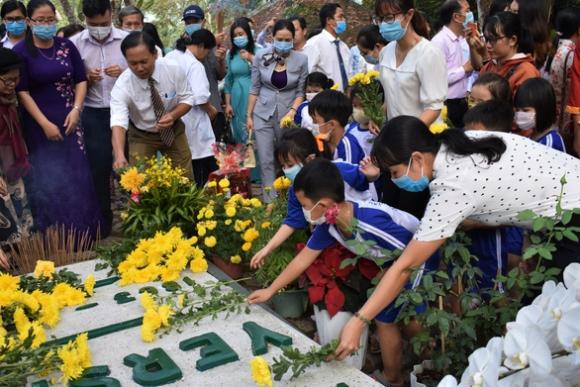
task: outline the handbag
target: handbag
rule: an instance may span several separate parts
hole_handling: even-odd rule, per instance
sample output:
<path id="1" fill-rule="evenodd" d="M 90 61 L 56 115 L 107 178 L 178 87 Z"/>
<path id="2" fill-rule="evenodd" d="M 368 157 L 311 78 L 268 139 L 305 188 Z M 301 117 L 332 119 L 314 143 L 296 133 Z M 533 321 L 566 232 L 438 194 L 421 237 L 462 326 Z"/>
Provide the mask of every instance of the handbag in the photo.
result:
<path id="1" fill-rule="evenodd" d="M 252 139 L 253 130 L 249 130 L 248 135 L 248 139 L 246 145 L 246 152 L 244 161 L 243 166 L 246 168 L 255 168 L 256 166 L 256 160 L 254 146 L 254 142 Z"/>

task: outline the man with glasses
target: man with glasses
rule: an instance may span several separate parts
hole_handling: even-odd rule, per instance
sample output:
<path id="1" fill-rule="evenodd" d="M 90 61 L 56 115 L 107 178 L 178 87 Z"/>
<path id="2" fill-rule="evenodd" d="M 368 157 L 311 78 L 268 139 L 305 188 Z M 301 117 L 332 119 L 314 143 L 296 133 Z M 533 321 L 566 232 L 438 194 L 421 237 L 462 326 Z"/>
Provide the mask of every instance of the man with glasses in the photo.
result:
<path id="1" fill-rule="evenodd" d="M 323 29 L 321 33 L 308 40 L 304 48 L 304 53 L 308 58 L 309 73 L 316 72 L 321 72 L 334 81 L 340 91 L 344 91 L 348 86 L 348 80 L 350 75 L 348 72 L 351 67 L 351 53 L 349 48 L 344 42 L 339 39 L 339 35 L 346 32 L 347 24 L 343 10 L 339 4 L 335 3 L 328 3 L 323 5 L 319 13 L 320 22 Z"/>
<path id="2" fill-rule="evenodd" d="M 121 52 L 120 45 L 127 33 L 112 26 L 112 10 L 110 0 L 83 0 L 82 7 L 87 27 L 84 31 L 70 38 L 77 48 L 84 62 L 89 82 L 89 86 L 81 119 L 84 130 L 87 154 L 90 165 L 95 188 L 103 214 L 104 222 L 101 231 L 103 237 L 108 236 L 112 223 L 110 188 L 110 181 L 113 163 L 110 121 L 110 107 L 111 91 L 117 79 L 127 67 L 127 63 Z"/>
<path id="3" fill-rule="evenodd" d="M 11 49 L 18 43 L 24 39 L 27 27 L 26 22 L 26 8 L 22 2 L 15 0 L 8 0 L 2 4 L 0 12 L 1 19 L 6 28 L 6 35 L 0 41 L 0 45 L 6 48 Z"/>
<path id="4" fill-rule="evenodd" d="M 468 111 L 468 106 L 466 98 L 468 89 L 468 80 L 474 69 L 471 60 L 470 48 L 465 37 L 465 31 L 469 28 L 469 24 L 475 21 L 468 2 L 464 0 L 446 0 L 440 8 L 440 21 L 443 26 L 441 30 L 435 36 L 431 42 L 441 49 L 445 58 L 447 66 L 448 94 L 445 103 L 448 109 L 448 116 L 455 127 L 463 127 L 463 115 Z"/>

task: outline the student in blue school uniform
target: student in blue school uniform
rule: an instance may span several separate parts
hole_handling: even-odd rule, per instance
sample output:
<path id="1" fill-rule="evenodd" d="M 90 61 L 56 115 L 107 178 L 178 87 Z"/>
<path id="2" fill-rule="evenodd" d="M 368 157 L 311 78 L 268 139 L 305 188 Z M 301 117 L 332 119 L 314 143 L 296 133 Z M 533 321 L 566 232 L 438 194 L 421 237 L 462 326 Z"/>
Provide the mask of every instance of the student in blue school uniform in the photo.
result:
<path id="1" fill-rule="evenodd" d="M 315 139 L 311 132 L 306 129 L 288 129 L 284 134 L 275 151 L 275 157 L 287 178 L 294 182 L 296 176 L 304 166 L 321 156 Z M 253 257 L 250 264 L 252 268 L 261 266 L 269 255 L 293 234 L 295 230 L 308 228 L 308 223 L 303 214 L 302 208 L 295 194 L 293 185 L 288 191 L 288 206 L 287 215 L 279 230 L 269 242 L 259 251 Z M 344 182 L 344 194 L 347 199 L 359 202 L 364 202 L 374 199 L 369 189 L 369 180 L 358 165 L 351 164 L 340 161 L 333 162 L 338 169 Z M 377 169 L 367 173 L 376 173 Z"/>
<path id="2" fill-rule="evenodd" d="M 357 164 L 365 157 L 364 151 L 355 136 L 346 132 L 345 128 L 353 111 L 352 103 L 349 97 L 338 91 L 332 90 L 325 90 L 312 99 L 309 105 L 309 113 L 313 120 L 314 126 L 314 131 L 318 131 L 319 135 L 317 137 L 322 144 L 323 152 L 327 158 L 339 159 L 348 163 Z"/>
<path id="3" fill-rule="evenodd" d="M 418 220 L 411 215 L 383 204 L 374 202 L 358 203 L 345 200 L 344 185 L 338 168 L 331 162 L 318 158 L 305 166 L 296 177 L 294 188 L 304 214 L 309 223 L 317 225 L 307 245 L 268 288 L 255 291 L 247 299 L 252 304 L 266 302 L 278 291 L 299 277 L 316 259 L 325 248 L 337 242 L 352 251 L 353 247 L 346 242 L 356 239 L 376 242 L 376 246 L 388 250 L 404 249 L 411 239 L 419 224 Z M 375 318 L 384 367 L 383 373 L 376 374 L 377 380 L 395 385 L 402 384 L 404 380 L 402 372 L 402 335 L 395 322 L 402 306 L 395 307 L 395 300 L 384 309 Z M 422 270 L 417 270 L 415 277 L 410 280 L 406 287 L 416 287 L 421 280 Z M 337 214 L 334 224 L 327 224 L 327 212 L 330 208 Z M 371 259 L 385 256 L 375 247 L 365 258 Z M 355 316 L 368 325 L 370 322 L 357 313 Z M 353 229 L 351 225 L 357 220 L 357 226 Z M 387 263 L 384 267 L 391 266 L 392 261 Z M 429 262 L 436 259 L 435 255 Z"/>
<path id="4" fill-rule="evenodd" d="M 542 78 L 531 78 L 522 83 L 518 89 L 514 97 L 515 117 L 515 122 L 518 128 L 525 133 L 532 130 L 531 138 L 537 142 L 559 151 L 566 152 L 566 148 L 563 139 L 555 125 L 556 121 L 556 100 L 554 90 L 550 82 Z"/>
<path id="5" fill-rule="evenodd" d="M 366 156 L 370 156 L 373 143 L 376 136 L 369 130 L 370 119 L 366 114 L 364 110 L 363 102 L 360 96 L 362 89 L 358 84 L 349 89 L 349 95 L 352 101 L 353 107 L 353 112 L 352 116 L 353 120 L 347 127 L 347 134 L 351 134 L 356 137 Z M 378 86 L 382 102 L 384 102 L 384 92 L 381 83 L 377 80 L 374 81 Z"/>
<path id="6" fill-rule="evenodd" d="M 319 93 L 330 88 L 334 85 L 334 81 L 326 76 L 324 73 L 318 72 L 312 72 L 307 76 L 306 83 L 306 99 L 299 107 L 294 117 L 295 124 L 303 128 L 313 131 L 313 121 L 309 114 L 309 110 L 308 106 L 311 100 Z M 318 132 L 313 132 L 314 136 L 318 134 Z"/>

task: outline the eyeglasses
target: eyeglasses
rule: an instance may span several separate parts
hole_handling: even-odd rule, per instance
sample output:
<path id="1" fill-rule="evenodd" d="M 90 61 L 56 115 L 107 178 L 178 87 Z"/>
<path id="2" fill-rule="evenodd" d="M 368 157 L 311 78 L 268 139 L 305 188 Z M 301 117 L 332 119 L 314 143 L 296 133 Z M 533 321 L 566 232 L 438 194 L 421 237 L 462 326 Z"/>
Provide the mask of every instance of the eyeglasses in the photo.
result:
<path id="1" fill-rule="evenodd" d="M 11 78 L 10 79 L 0 76 L 0 80 L 8 87 L 15 87 L 16 85 L 19 81 L 19 77 Z"/>
<path id="2" fill-rule="evenodd" d="M 399 12 L 392 14 L 388 14 L 383 17 L 375 16 L 373 18 L 373 22 L 375 25 L 379 25 L 383 22 L 386 22 L 387 24 L 391 24 L 395 22 L 397 16 L 401 14 L 404 14 L 404 12 Z"/>
<path id="3" fill-rule="evenodd" d="M 33 23 L 37 24 L 46 25 L 54 24 L 58 21 L 57 20 L 53 18 L 45 19 L 41 18 L 43 19 L 30 19 Z"/>
<path id="4" fill-rule="evenodd" d="M 484 35 L 485 41 L 493 45 L 494 44 L 499 40 L 500 40 L 507 37 L 505 36 L 498 36 L 496 37 L 492 36 L 488 36 Z"/>
<path id="5" fill-rule="evenodd" d="M 25 20 L 25 18 L 23 17 L 7 17 L 3 19 L 7 23 L 16 22 Z"/>

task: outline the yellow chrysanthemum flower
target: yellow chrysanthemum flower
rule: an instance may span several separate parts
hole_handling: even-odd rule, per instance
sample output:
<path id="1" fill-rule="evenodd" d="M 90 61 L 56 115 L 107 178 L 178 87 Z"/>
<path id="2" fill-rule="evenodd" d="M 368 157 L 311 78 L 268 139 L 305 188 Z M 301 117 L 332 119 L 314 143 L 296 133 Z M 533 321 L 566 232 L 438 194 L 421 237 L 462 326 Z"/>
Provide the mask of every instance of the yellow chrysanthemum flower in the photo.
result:
<path id="1" fill-rule="evenodd" d="M 18 290 L 19 286 L 20 278 L 21 277 L 13 276 L 9 274 L 0 273 L 0 292 L 14 291 Z"/>
<path id="2" fill-rule="evenodd" d="M 227 217 L 231 217 L 230 218 L 235 216 L 237 212 L 235 208 L 230 206 L 231 207 L 227 207 L 225 211 Z"/>
<path id="3" fill-rule="evenodd" d="M 179 294 L 177 298 L 177 305 L 181 308 L 183 308 L 185 304 L 185 295 L 183 294 Z"/>
<path id="4" fill-rule="evenodd" d="M 90 274 L 85 280 L 84 285 L 85 290 L 91 297 L 94 293 L 94 287 L 96 282 L 95 278 L 93 274 Z"/>
<path id="5" fill-rule="evenodd" d="M 123 210 L 120 214 L 120 219 L 124 221 L 125 220 L 126 220 L 129 216 L 128 212 L 124 211 Z"/>
<path id="6" fill-rule="evenodd" d="M 145 175 L 141 174 L 136 167 L 130 167 L 126 172 L 122 174 L 120 181 L 121 186 L 127 191 L 134 193 L 139 193 L 139 187 L 144 183 L 145 179 Z"/>
<path id="7" fill-rule="evenodd" d="M 206 260 L 202 258 L 200 259 L 193 259 L 190 263 L 190 270 L 195 273 L 197 273 L 206 272 L 208 268 L 208 264 Z"/>
<path id="8" fill-rule="evenodd" d="M 217 242 L 216 238 L 214 237 L 215 236 L 205 237 L 204 242 L 205 246 L 211 248 L 215 246 Z"/>
<path id="9" fill-rule="evenodd" d="M 262 207 L 262 202 L 257 198 L 254 198 L 250 199 L 251 204 L 254 208 L 258 208 Z"/>
<path id="10" fill-rule="evenodd" d="M 293 123 L 294 122 L 293 119 L 288 116 L 284 116 L 281 120 L 280 123 L 280 127 L 285 128 L 291 126 Z"/>
<path id="11" fill-rule="evenodd" d="M 82 374 L 84 370 L 79 360 L 78 352 L 73 344 L 69 343 L 70 344 L 65 345 L 58 349 L 57 353 L 62 363 L 60 367 L 65 382 L 71 380 L 79 378 Z"/>
<path id="12" fill-rule="evenodd" d="M 54 262 L 45 260 L 39 260 L 36 262 L 36 266 L 33 275 L 36 278 L 45 277 L 51 279 L 52 279 L 53 275 L 55 271 L 55 266 Z"/>
<path id="13" fill-rule="evenodd" d="M 446 105 L 445 104 L 441 110 L 440 115 L 441 120 L 446 121 L 448 117 L 448 109 Z"/>
<path id="14" fill-rule="evenodd" d="M 443 132 L 444 130 L 448 129 L 448 125 L 443 122 L 435 122 L 429 126 L 429 130 L 434 134 L 438 134 Z"/>
<path id="15" fill-rule="evenodd" d="M 268 228 L 271 226 L 271 222 L 265 221 L 267 222 L 263 222 L 261 225 L 262 230 L 263 229 L 267 229 Z"/>
<path id="16" fill-rule="evenodd" d="M 210 188 L 215 188 L 217 185 L 216 181 L 211 181 L 207 183 L 207 186 Z"/>
<path id="17" fill-rule="evenodd" d="M 254 228 L 248 228 L 250 229 L 246 230 L 243 236 L 243 240 L 246 242 L 252 242 L 259 237 L 259 232 Z"/>
<path id="18" fill-rule="evenodd" d="M 228 226 L 232 224 L 232 219 L 226 219 L 224 223 Z"/>
<path id="19" fill-rule="evenodd" d="M 205 213 L 205 217 L 206 219 L 210 219 L 214 217 L 215 214 L 214 213 L 213 209 L 209 208 L 211 209 L 207 209 Z"/>
<path id="20" fill-rule="evenodd" d="M 219 184 L 219 187 L 223 189 L 225 188 L 229 188 L 230 186 L 230 181 L 226 178 L 224 178 L 220 180 L 218 184 Z"/>
<path id="21" fill-rule="evenodd" d="M 250 362 L 252 378 L 256 383 L 258 387 L 273 387 L 272 377 L 270 367 L 268 363 L 264 358 L 260 356 L 255 356 Z"/>
<path id="22" fill-rule="evenodd" d="M 251 242 L 247 242 L 242 245 L 242 249 L 244 252 L 248 252 L 252 247 L 252 243 Z"/>
<path id="23" fill-rule="evenodd" d="M 239 264 L 243 261 L 242 260 L 240 256 L 241 255 L 235 255 L 230 257 L 230 262 L 234 264 Z"/>
<path id="24" fill-rule="evenodd" d="M 168 305 L 161 305 L 159 308 L 158 312 L 163 326 L 169 326 L 170 324 L 169 320 L 173 312 L 170 306 Z"/>
<path id="25" fill-rule="evenodd" d="M 198 224 L 197 227 L 198 236 L 201 237 L 205 236 L 207 232 L 206 228 L 205 227 Z"/>
<path id="26" fill-rule="evenodd" d="M 330 90 L 334 90 L 337 91 L 338 89 L 338 84 L 334 84 L 330 89 Z"/>
<path id="27" fill-rule="evenodd" d="M 284 176 L 277 178 L 273 183 L 273 188 L 277 191 L 285 190 L 289 188 L 292 184 L 291 180 Z"/>

